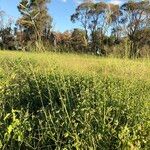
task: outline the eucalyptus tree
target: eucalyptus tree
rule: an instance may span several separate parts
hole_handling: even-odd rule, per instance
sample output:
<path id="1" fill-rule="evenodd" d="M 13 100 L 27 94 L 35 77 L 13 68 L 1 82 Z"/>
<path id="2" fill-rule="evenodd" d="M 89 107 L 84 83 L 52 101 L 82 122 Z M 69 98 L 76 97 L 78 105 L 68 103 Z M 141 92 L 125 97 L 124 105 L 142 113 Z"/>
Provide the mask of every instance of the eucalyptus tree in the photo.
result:
<path id="1" fill-rule="evenodd" d="M 137 57 L 139 53 L 138 46 L 139 48 L 140 42 L 142 40 L 138 40 L 137 34 L 138 36 L 140 32 L 138 31 L 143 31 L 150 28 L 150 1 L 142 1 L 138 2 L 134 1 L 130 1 L 128 2 L 123 4 L 120 8 L 120 9 L 122 13 L 120 19 L 121 26 L 124 32 L 124 36 L 127 36 L 129 39 L 131 44 L 130 45 L 130 52 L 129 57 Z"/>
<path id="2" fill-rule="evenodd" d="M 0 13 L 0 48 L 5 49 L 13 49 L 14 51 L 15 47 L 15 39 L 12 28 L 13 20 L 11 17 L 6 17 L 6 13 L 5 12 L 1 10 Z"/>
<path id="3" fill-rule="evenodd" d="M 45 33 L 45 31 L 49 31 L 51 27 L 52 18 L 51 17 L 48 13 L 48 11 L 47 4 L 50 3 L 50 0 L 21 0 L 21 1 L 18 6 L 18 9 L 22 16 L 22 17 L 18 19 L 17 23 L 19 26 L 23 31 L 26 36 L 27 40 L 41 40 L 41 38 Z"/>
<path id="4" fill-rule="evenodd" d="M 104 54 L 105 54 L 104 46 L 103 42 L 106 35 L 109 34 L 110 31 L 114 22 L 115 22 L 120 14 L 119 11 L 119 6 L 117 5 L 112 4 L 103 2 L 98 2 L 100 3 L 95 3 L 89 13 L 91 17 L 90 16 L 91 20 L 89 28 L 91 31 L 91 36 L 93 48 L 92 49 L 96 52 L 98 48 L 99 53 L 103 55 Z M 97 35 L 98 34 L 100 35 Z"/>
<path id="5" fill-rule="evenodd" d="M 86 34 L 84 30 L 78 29 L 77 28 L 72 32 L 71 39 L 71 45 L 75 51 L 82 52 L 86 52 L 88 44 L 86 38 Z"/>
<path id="6" fill-rule="evenodd" d="M 90 22 L 90 18 L 89 11 L 90 11 L 93 4 L 93 2 L 88 0 L 85 1 L 79 5 L 76 9 L 74 14 L 71 16 L 71 20 L 73 23 L 77 22 L 77 21 L 81 23 L 81 26 L 84 28 L 86 35 L 87 42 L 89 40 L 88 35 L 88 30 Z"/>
<path id="7" fill-rule="evenodd" d="M 94 53 L 96 53 L 98 49 L 99 51 L 99 53 L 103 54 L 104 51 L 103 40 L 106 33 L 107 35 L 113 22 L 115 22 L 115 21 L 119 15 L 119 6 L 103 2 L 99 2 L 95 3 L 92 1 L 85 1 L 77 7 L 76 11 L 71 17 L 71 19 L 73 22 L 78 21 L 81 23 L 86 33 L 86 37 L 90 36 L 90 38 L 85 38 L 91 40 L 87 40 L 91 43 L 91 48 Z"/>

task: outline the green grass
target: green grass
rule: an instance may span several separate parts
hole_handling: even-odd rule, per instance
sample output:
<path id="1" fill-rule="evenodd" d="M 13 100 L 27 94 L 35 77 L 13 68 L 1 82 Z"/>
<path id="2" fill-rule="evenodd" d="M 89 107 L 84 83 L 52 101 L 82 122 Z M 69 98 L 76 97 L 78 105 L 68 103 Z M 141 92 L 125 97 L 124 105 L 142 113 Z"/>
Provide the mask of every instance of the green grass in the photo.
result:
<path id="1" fill-rule="evenodd" d="M 150 148 L 150 110 L 150 62 L 148 59 L 134 60 L 111 58 L 104 58 L 86 55 L 80 55 L 61 53 L 31 53 L 8 51 L 0 51 L 0 137 L 0 149 L 6 150 L 23 149 L 44 150 L 42 149 L 70 150 L 75 149 L 80 150 L 84 149 L 97 150 L 136 150 L 140 149 L 147 150 Z"/>

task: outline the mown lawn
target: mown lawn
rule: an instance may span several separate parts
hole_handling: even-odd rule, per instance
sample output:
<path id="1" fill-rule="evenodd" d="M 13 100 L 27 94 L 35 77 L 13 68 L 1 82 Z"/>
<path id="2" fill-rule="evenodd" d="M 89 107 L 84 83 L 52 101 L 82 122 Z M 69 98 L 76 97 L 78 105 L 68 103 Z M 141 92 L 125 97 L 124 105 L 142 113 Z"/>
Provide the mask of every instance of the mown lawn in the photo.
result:
<path id="1" fill-rule="evenodd" d="M 101 149 L 104 150 L 121 149 L 126 150 L 131 149 L 135 150 L 142 149 L 146 150 L 150 148 L 150 75 L 150 61 L 147 59 L 134 60 L 111 58 L 105 58 L 93 56 L 62 53 L 34 53 L 7 51 L 0 51 L 0 137 L 0 149 L 45 149 L 68 150 L 73 149 L 82 150 L 86 149 L 97 150 Z"/>

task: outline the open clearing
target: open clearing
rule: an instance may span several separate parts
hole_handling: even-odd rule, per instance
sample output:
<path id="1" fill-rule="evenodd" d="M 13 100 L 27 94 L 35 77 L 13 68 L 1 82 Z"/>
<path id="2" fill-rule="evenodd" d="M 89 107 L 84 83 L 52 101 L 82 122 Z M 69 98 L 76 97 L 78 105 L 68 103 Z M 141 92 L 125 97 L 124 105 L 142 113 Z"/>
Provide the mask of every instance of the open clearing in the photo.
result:
<path id="1" fill-rule="evenodd" d="M 148 59 L 144 59 L 138 60 L 140 59 L 134 60 L 125 59 L 111 58 L 103 58 L 94 56 L 86 55 L 81 55 L 62 53 L 38 53 L 40 54 L 34 53 L 30 53 L 10 51 L 0 51 L 0 61 L 1 65 L 8 60 L 8 63 L 11 62 L 19 60 L 21 61 L 25 61 L 30 63 L 35 62 L 36 64 L 36 69 L 43 70 L 51 70 L 56 68 L 57 67 L 61 71 L 74 71 L 78 73 L 93 74 L 97 74 L 95 75 L 102 74 L 107 76 L 111 76 L 125 78 L 142 80 L 146 80 L 149 81 L 150 79 L 150 60 Z"/>

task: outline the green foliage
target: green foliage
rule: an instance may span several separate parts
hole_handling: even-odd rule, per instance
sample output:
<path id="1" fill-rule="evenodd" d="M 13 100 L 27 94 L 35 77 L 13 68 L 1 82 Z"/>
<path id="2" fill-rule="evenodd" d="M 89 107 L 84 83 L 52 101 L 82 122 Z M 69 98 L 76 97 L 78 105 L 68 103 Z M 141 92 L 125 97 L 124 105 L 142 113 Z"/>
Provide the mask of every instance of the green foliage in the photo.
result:
<path id="1" fill-rule="evenodd" d="M 76 51 L 80 50 L 82 52 L 86 52 L 87 46 L 88 46 L 88 42 L 86 38 L 86 34 L 85 31 L 78 29 L 74 29 L 73 33 L 72 31 L 71 40 L 71 44 L 74 50 Z"/>
<path id="2" fill-rule="evenodd" d="M 149 27 L 150 19 L 150 2 L 148 1 L 140 1 L 138 2 L 134 1 L 130 1 L 125 3 L 120 7 L 120 12 L 121 10 L 122 14 L 120 18 L 120 22 L 124 33 L 129 39 L 131 44 L 130 45 L 129 57 L 139 57 L 139 45 L 141 46 L 143 45 L 142 40 L 143 38 L 144 40 L 145 36 L 148 38 L 149 38 L 149 35 L 147 31 L 148 31 L 150 26 Z M 146 33 L 145 34 L 143 37 L 138 34 L 142 31 Z"/>
<path id="3" fill-rule="evenodd" d="M 149 132 L 150 124 L 149 120 L 150 110 L 149 112 L 150 87 L 149 80 L 145 80 L 144 76 L 140 79 L 136 76 L 136 67 L 144 65 L 140 62 L 135 62 L 133 67 L 126 59 L 124 63 L 128 65 L 131 71 L 124 72 L 123 77 L 119 76 L 119 72 L 116 71 L 119 65 L 115 66 L 116 62 L 120 60 L 111 59 L 110 67 L 106 65 L 110 60 L 102 60 L 101 59 L 97 69 L 96 66 L 97 58 L 87 58 L 82 56 L 80 57 L 75 55 L 57 54 L 46 55 L 40 54 L 11 53 L 1 52 L 0 67 L 0 120 L 0 148 L 3 149 L 59 149 L 91 149 L 95 150 L 100 149 L 149 149 Z M 89 71 L 83 72 L 85 60 L 88 59 L 88 65 L 90 65 L 90 59 L 93 63 Z M 82 68 L 76 70 L 73 59 L 74 56 Z M 125 76 L 126 73 L 130 73 L 133 72 L 133 75 L 130 75 L 130 79 Z M 69 62 L 72 68 L 67 65 L 65 66 L 66 60 Z M 51 60 L 47 62 L 43 61 L 43 58 Z M 120 66 L 119 71 L 123 70 L 123 65 Z M 145 67 L 149 65 L 145 62 Z M 115 76 L 113 74 L 117 72 Z"/>
<path id="4" fill-rule="evenodd" d="M 52 19 L 48 13 L 47 7 L 47 3 L 51 2 L 48 0 L 23 0 L 19 3 L 18 8 L 18 9 L 22 16 L 20 19 L 18 19 L 17 23 L 19 26 L 20 27 L 18 32 L 21 32 L 22 38 L 24 38 L 24 41 L 31 41 L 36 42 L 34 41 L 39 40 L 41 43 L 41 38 L 45 36 L 46 39 L 47 35 L 48 34 L 49 34 L 51 27 Z M 21 40 L 20 42 L 22 42 Z"/>
<path id="5" fill-rule="evenodd" d="M 109 35 L 109 37 L 114 36 L 115 38 L 115 42 L 113 43 L 114 47 L 118 49 L 118 44 L 122 41 L 126 40 L 127 37 L 130 41 L 128 43 L 130 47 L 128 49 L 128 55 L 126 51 L 124 57 L 128 56 L 130 58 L 136 58 L 141 56 L 141 52 L 143 49 L 145 45 L 149 47 L 149 41 L 148 39 L 150 38 L 149 31 L 150 25 L 149 27 L 150 21 L 150 2 L 148 1 L 132 1 L 124 2 L 121 6 L 106 2 L 103 2 L 83 1 L 83 3 L 79 4 L 76 9 L 74 14 L 71 16 L 71 20 L 73 23 L 77 21 L 81 24 L 86 34 L 86 38 L 90 44 L 88 45 L 90 45 L 89 49 L 96 54 L 103 55 L 105 55 L 110 52 L 107 51 L 110 47 L 105 48 L 104 44 L 105 38 L 105 37 Z M 124 50 L 124 49 L 120 51 L 118 51 L 121 56 Z M 110 39 L 108 45 L 112 44 Z M 123 48 L 120 45 L 119 49 Z M 124 42 L 120 43 L 123 44 Z"/>
<path id="6" fill-rule="evenodd" d="M 15 42 L 14 36 L 13 36 L 11 27 L 8 27 L 0 29 L 0 37 L 1 39 L 0 44 L 0 48 L 3 49 L 13 49 L 14 51 L 15 47 L 15 43 L 14 40 Z"/>

